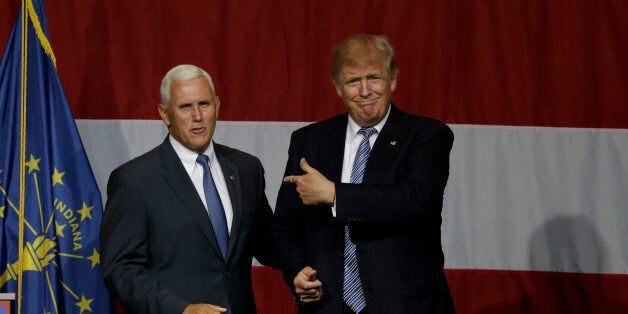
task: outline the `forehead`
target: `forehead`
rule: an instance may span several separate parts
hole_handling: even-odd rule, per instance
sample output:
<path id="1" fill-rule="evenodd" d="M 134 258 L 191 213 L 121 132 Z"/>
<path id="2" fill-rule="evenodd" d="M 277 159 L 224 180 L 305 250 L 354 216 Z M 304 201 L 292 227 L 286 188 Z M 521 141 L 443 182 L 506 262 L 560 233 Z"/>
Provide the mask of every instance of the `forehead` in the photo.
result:
<path id="1" fill-rule="evenodd" d="M 361 65 L 346 65 L 341 68 L 340 75 L 341 78 L 358 77 L 373 75 L 383 76 L 383 75 L 387 74 L 387 69 L 384 64 L 372 62 L 367 64 Z"/>
<path id="2" fill-rule="evenodd" d="M 197 98 L 206 99 L 212 97 L 211 88 L 209 84 L 205 78 L 201 77 L 190 80 L 172 82 L 171 89 L 172 101 L 177 101 L 187 99 L 199 99 Z"/>

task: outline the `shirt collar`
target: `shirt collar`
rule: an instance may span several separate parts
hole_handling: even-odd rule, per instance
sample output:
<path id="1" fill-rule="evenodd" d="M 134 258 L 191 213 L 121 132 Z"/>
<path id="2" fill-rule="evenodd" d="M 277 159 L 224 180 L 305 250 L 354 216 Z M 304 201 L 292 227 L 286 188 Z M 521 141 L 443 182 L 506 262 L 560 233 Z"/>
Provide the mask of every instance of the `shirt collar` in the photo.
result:
<path id="1" fill-rule="evenodd" d="M 196 162 L 198 155 L 199 154 L 191 150 L 184 146 L 170 135 L 169 134 L 169 139 L 172 146 L 176 153 L 179 157 L 181 161 L 188 171 L 194 169 L 197 163 Z M 209 156 L 210 164 L 214 160 L 215 156 L 213 141 L 212 139 L 209 146 L 203 154 Z"/>
<path id="2" fill-rule="evenodd" d="M 350 135 L 355 136 L 359 133 L 357 132 L 362 128 L 350 117 L 352 116 L 348 115 L 348 131 Z M 385 124 L 389 116 L 391 109 L 392 105 L 389 105 L 388 111 L 387 112 L 385 116 L 380 122 L 373 126 L 376 130 L 378 135 Z"/>

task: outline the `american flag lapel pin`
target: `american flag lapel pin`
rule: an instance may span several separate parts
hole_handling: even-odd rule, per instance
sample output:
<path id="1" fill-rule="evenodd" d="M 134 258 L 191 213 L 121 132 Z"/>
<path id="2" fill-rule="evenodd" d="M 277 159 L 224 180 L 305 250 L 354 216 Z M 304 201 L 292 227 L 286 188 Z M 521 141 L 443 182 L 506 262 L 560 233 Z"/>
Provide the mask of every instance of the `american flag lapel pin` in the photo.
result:
<path id="1" fill-rule="evenodd" d="M 392 141 L 388 144 L 391 146 L 396 146 L 397 142 L 396 141 Z"/>

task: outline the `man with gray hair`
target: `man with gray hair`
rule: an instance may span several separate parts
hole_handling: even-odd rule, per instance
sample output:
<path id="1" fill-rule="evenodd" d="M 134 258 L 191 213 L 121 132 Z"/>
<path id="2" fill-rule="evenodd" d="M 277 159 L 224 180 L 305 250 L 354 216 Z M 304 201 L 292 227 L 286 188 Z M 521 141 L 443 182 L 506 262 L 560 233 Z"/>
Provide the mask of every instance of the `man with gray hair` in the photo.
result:
<path id="1" fill-rule="evenodd" d="M 125 307 L 128 313 L 256 313 L 251 281 L 251 263 L 254 256 L 263 264 L 271 266 L 276 263 L 269 232 L 272 213 L 265 194 L 264 170 L 258 158 L 212 141 L 220 106 L 211 78 L 204 70 L 192 65 L 179 65 L 170 70 L 162 80 L 159 113 L 170 133 L 161 145 L 113 170 L 109 179 L 107 190 L 108 198 L 101 226 L 100 240 L 103 278 L 109 290 Z"/>

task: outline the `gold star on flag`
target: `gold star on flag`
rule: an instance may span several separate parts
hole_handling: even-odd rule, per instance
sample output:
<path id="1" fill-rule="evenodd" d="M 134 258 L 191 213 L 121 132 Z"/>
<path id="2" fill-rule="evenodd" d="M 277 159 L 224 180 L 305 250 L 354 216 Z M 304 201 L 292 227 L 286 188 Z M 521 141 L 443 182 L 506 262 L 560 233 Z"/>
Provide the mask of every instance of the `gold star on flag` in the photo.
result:
<path id="1" fill-rule="evenodd" d="M 52 185 L 55 186 L 53 185 L 59 184 L 64 185 L 62 178 L 64 176 L 65 172 L 59 172 L 55 166 L 54 172 L 52 176 Z"/>
<path id="2" fill-rule="evenodd" d="M 92 219 L 91 212 L 93 208 L 93 206 L 88 207 L 84 201 L 83 203 L 83 207 L 80 209 L 76 211 L 80 214 L 81 214 L 81 222 L 86 218 Z"/>
<path id="3" fill-rule="evenodd" d="M 92 262 L 92 266 L 90 267 L 94 268 L 98 263 L 99 265 L 100 259 L 100 254 L 96 251 L 95 247 L 93 250 L 93 254 L 91 256 L 85 257 L 88 259 Z"/>
<path id="4" fill-rule="evenodd" d="M 55 220 L 55 224 L 56 234 L 57 236 L 64 237 L 63 229 L 65 228 L 66 224 L 61 225 L 56 222 Z"/>
<path id="5" fill-rule="evenodd" d="M 81 301 L 74 304 L 76 305 L 80 308 L 80 312 L 81 314 L 85 311 L 88 310 L 86 311 L 92 312 L 91 306 L 90 305 L 93 301 L 95 299 L 86 299 L 84 295 L 81 296 Z"/>
<path id="6" fill-rule="evenodd" d="M 41 171 L 40 170 L 39 165 L 38 165 L 41 159 L 42 158 L 38 158 L 36 159 L 31 153 L 30 158 L 30 160 L 25 164 L 29 169 L 28 173 L 30 174 L 33 170 Z"/>

